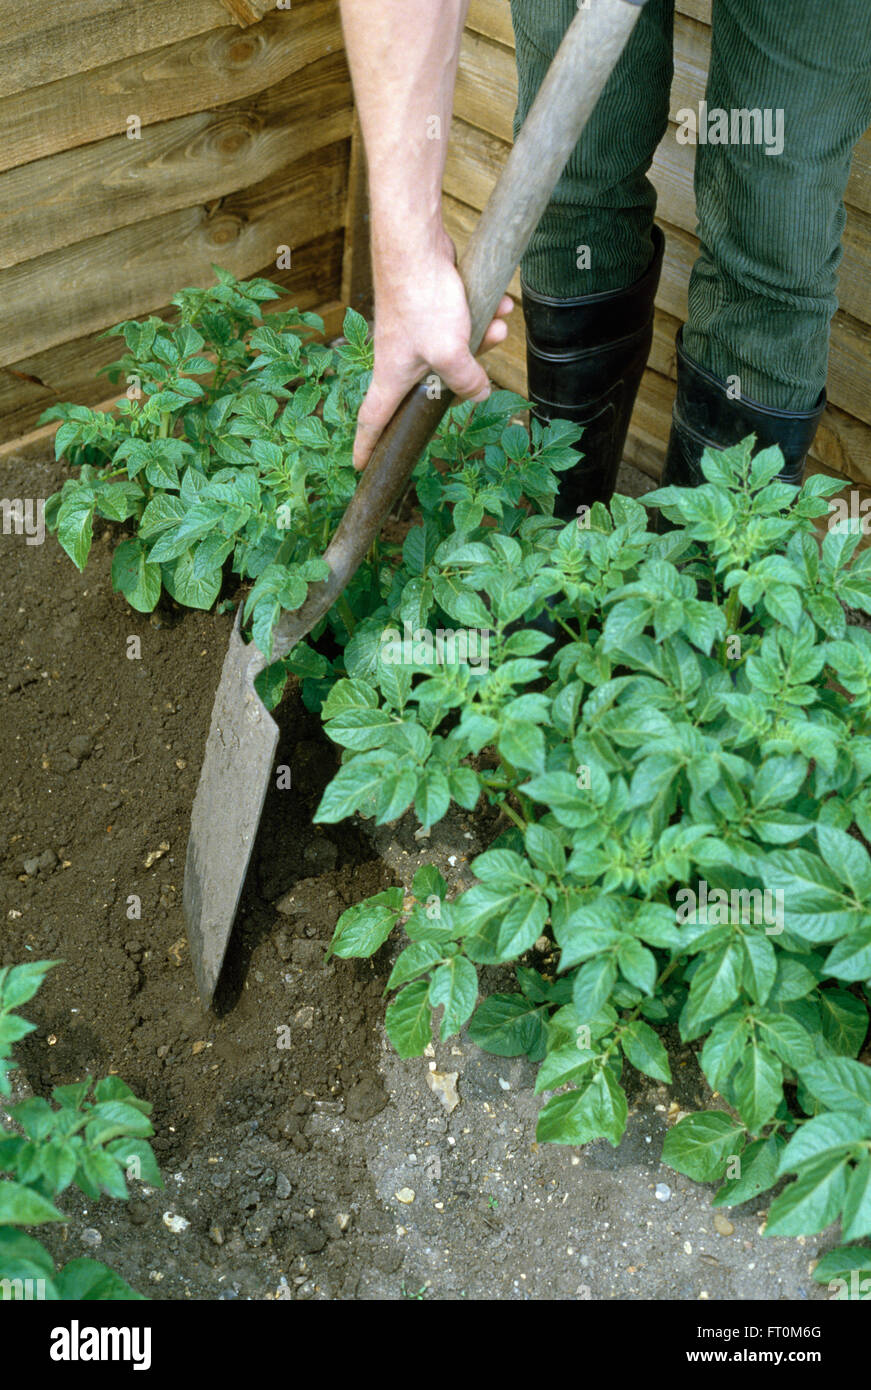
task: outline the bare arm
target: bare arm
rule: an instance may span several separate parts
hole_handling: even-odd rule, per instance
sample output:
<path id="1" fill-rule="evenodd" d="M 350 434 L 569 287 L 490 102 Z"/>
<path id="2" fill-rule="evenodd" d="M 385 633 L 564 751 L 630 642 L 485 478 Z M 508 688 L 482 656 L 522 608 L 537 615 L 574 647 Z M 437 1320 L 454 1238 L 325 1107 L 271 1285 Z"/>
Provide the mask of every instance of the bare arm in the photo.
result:
<path id="1" fill-rule="evenodd" d="M 457 396 L 483 399 L 490 391 L 486 373 L 469 352 L 470 320 L 464 289 L 455 267 L 454 248 L 441 223 L 441 192 L 460 41 L 469 0 L 341 0 L 343 28 L 368 163 L 375 300 L 375 366 L 371 385 L 360 411 L 354 453 L 355 467 L 364 468 L 379 435 L 405 393 L 431 368 Z M 481 347 L 487 348 L 504 339 L 508 330 L 502 319 L 514 305 L 506 295 Z"/>

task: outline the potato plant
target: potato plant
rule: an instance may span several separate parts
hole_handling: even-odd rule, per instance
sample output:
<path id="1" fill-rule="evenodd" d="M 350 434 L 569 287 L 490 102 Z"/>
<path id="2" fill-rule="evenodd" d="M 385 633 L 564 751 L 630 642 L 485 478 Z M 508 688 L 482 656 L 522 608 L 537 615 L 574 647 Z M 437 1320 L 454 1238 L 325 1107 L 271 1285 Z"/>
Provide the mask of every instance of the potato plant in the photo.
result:
<path id="1" fill-rule="evenodd" d="M 154 1132 L 149 1119 L 151 1104 L 137 1099 L 130 1088 L 116 1075 L 94 1082 L 90 1076 L 80 1083 L 53 1088 L 52 1102 L 35 1095 L 8 1108 L 15 1130 L 0 1130 L 0 1291 L 0 1300 L 139 1300 L 143 1297 L 103 1263 L 86 1257 L 71 1260 L 58 1269 L 45 1246 L 22 1229 L 66 1220 L 55 1199 L 73 1184 L 94 1202 L 103 1194 L 126 1201 L 130 1176 L 159 1187 L 163 1185 L 148 1138 Z M 10 1095 L 11 1045 L 33 1031 L 35 1026 L 14 1011 L 32 997 L 55 962 L 39 961 L 0 969 L 0 1096 Z"/>
<path id="2" fill-rule="evenodd" d="M 112 584 L 140 612 L 152 612 L 164 592 L 183 606 L 210 609 L 229 571 L 250 582 L 244 610 L 253 637 L 265 655 L 271 655 L 272 628 L 281 610 L 300 607 L 310 582 L 324 576 L 323 552 L 357 485 L 351 454 L 357 411 L 371 373 L 372 351 L 364 318 L 348 309 L 342 343 L 330 348 L 314 340 L 324 325 L 317 315 L 291 310 L 262 317 L 262 306 L 280 296 L 280 287 L 261 279 L 242 282 L 215 266 L 218 283 L 209 290 L 185 289 L 174 297 L 179 322 L 171 325 L 157 318 L 121 323 L 105 336 L 121 335 L 128 351 L 104 371 L 128 384 L 114 414 L 68 403 L 44 411 L 42 421 L 61 419 L 54 447 L 76 470 L 46 504 L 46 522 L 79 570 L 88 562 L 96 517 L 122 523 L 132 534 L 115 547 Z M 548 506 L 557 488 L 553 470 L 569 466 L 578 429 L 563 423 L 530 434 L 509 420 L 526 403 L 511 392 L 497 392 L 483 407 L 452 410 L 416 471 L 418 493 L 427 506 L 428 524 L 403 545 L 377 541 L 346 593 L 291 657 L 265 673 L 258 685 L 270 708 L 278 701 L 289 671 L 304 677 L 304 698 L 313 709 L 345 667 L 340 653 L 355 638 L 349 661 L 383 625 L 366 621 L 387 608 L 408 619 L 414 605 L 405 580 L 431 558 L 433 546 L 455 525 L 466 530 L 479 524 L 483 515 L 514 525 L 524 497 Z M 326 655 L 316 647 L 326 628 L 331 639 Z M 448 471 L 444 476 L 430 465 L 436 457 Z"/>
<path id="3" fill-rule="evenodd" d="M 816 476 L 797 489 L 774 480 L 783 462 L 776 448 L 754 455 L 751 441 L 704 457 L 705 485 L 649 494 L 673 528 L 656 535 L 640 502 L 621 497 L 566 526 L 530 515 L 512 533 L 479 525 L 443 539 L 417 581 L 456 620 L 490 629 L 489 667 L 384 664 L 385 647 L 333 687 L 322 708 L 327 732 L 345 750 L 342 767 L 325 792 L 316 819 L 336 822 L 355 810 L 388 821 L 411 805 L 424 827 L 443 817 L 451 801 L 468 810 L 483 798 L 502 805 L 508 827 L 470 866 L 478 883 L 452 897 L 434 866 L 417 872 L 412 911 L 398 888 L 349 909 L 338 922 L 331 950 L 342 957 L 371 955 L 399 925 L 407 941 L 388 980 L 387 1031 L 400 1056 L 422 1053 L 438 1008 L 443 1040 L 468 1023 L 472 1040 L 497 1055 L 527 1055 L 538 1064 L 539 1140 L 574 1144 L 621 1139 L 627 1120 L 624 1067 L 670 1082 L 668 1057 L 658 1030 L 669 1024 L 698 1049 L 704 1075 L 727 1106 L 688 1116 L 668 1132 L 662 1160 L 696 1180 L 719 1183 L 715 1205 L 742 1203 L 795 1175 L 769 1208 L 768 1234 L 814 1234 L 839 1217 L 847 1240 L 871 1235 L 871 1071 L 856 1059 L 867 1037 L 871 973 L 871 631 L 850 621 L 843 605 L 871 614 L 871 552 L 855 555 L 860 535 L 834 527 L 819 548 L 813 526 L 838 482 Z M 479 967 L 514 965 L 519 989 L 479 999 Z M 822 1267 L 826 1279 L 858 1265 L 871 1272 L 871 1250 L 852 1247 Z M 547 606 L 560 640 L 515 624 Z"/>

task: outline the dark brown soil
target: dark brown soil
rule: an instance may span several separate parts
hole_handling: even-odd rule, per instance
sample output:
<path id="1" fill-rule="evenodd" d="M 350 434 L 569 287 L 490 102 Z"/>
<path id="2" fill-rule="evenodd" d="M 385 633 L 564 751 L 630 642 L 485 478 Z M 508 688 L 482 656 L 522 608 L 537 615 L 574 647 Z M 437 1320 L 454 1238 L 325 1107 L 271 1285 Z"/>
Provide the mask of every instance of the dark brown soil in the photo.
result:
<path id="1" fill-rule="evenodd" d="M 155 1149 L 162 1170 L 197 1188 L 194 1222 L 181 1241 L 163 1222 L 167 1193 L 135 1199 L 128 1211 L 104 1200 L 88 1219 L 104 1236 L 100 1255 L 152 1297 L 265 1296 L 303 1255 L 310 1277 L 340 1292 L 348 1252 L 336 1209 L 366 1202 L 366 1166 L 322 1139 L 326 1162 L 309 1161 L 311 1116 L 342 1108 L 359 1123 L 387 1101 L 375 1069 L 385 973 L 368 962 L 321 964 L 336 918 L 345 907 L 395 881 L 361 834 L 349 825 L 326 833 L 311 824 L 320 793 L 336 765 L 335 752 L 293 694 L 283 703 L 279 762 L 292 768 L 292 788 L 270 792 L 215 1014 L 202 1013 L 186 944 L 181 889 L 188 822 L 215 690 L 232 618 L 186 611 L 176 626 L 156 626 L 110 590 L 111 536 L 106 529 L 81 575 L 49 535 L 40 547 L 14 535 L 2 536 L 4 833 L 0 861 L 3 965 L 31 958 L 63 959 L 26 1011 L 38 1028 L 20 1047 L 21 1081 L 41 1095 L 57 1084 L 115 1072 L 154 1105 Z M 45 497 L 59 485 L 60 468 L 16 460 L 5 469 L 5 495 Z M 60 1258 L 83 1253 L 53 1237 Z"/>

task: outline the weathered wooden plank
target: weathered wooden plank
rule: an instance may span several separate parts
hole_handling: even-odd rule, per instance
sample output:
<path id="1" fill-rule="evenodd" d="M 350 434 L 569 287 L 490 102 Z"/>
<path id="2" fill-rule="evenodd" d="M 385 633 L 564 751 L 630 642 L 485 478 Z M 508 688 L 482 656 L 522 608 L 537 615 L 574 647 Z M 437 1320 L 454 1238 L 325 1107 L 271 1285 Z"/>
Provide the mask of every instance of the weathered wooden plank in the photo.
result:
<path id="1" fill-rule="evenodd" d="M 105 375 L 97 375 L 99 369 L 119 357 L 122 346 L 117 338 L 106 339 L 101 333 L 85 336 L 0 368 L 0 439 L 14 439 L 33 429 L 43 409 L 66 399 L 93 406 L 107 397 L 110 384 Z M 344 235 L 338 229 L 294 249 L 291 269 L 276 269 L 274 264 L 253 265 L 240 274 L 262 274 L 285 288 L 285 296 L 266 307 L 267 313 L 293 307 L 322 313 L 322 305 L 330 306 L 331 319 L 326 325 L 328 338 L 341 331 L 342 306 L 338 297 Z M 139 311 L 140 317 L 153 312 L 172 321 L 176 311 L 171 306 L 150 304 Z M 213 279 L 207 266 L 197 283 L 208 284 Z"/>
<path id="2" fill-rule="evenodd" d="M 278 246 L 297 246 L 343 225 L 348 156 L 347 140 L 294 162 L 280 173 L 207 208 L 199 206 L 170 213 L 90 239 L 0 272 L 0 363 L 26 357 L 146 310 L 151 303 L 168 301 L 181 284 L 201 283 L 211 263 L 218 262 L 236 274 L 246 274 L 276 258 Z"/>
<path id="3" fill-rule="evenodd" d="M 255 23 L 262 19 L 267 12 L 277 6 L 282 9 L 291 9 L 290 0 L 220 0 L 224 7 L 238 25 L 247 26 Z"/>
<path id="4" fill-rule="evenodd" d="M 30 3 L 4 7 L 3 28 L 0 37 L 0 97 L 101 66 L 109 60 L 139 54 L 228 24 L 228 14 L 219 0 L 139 0 L 119 5 L 116 0 L 64 0 L 63 4 Z"/>
<path id="5" fill-rule="evenodd" d="M 232 24 L 201 34 L 24 91 L 0 100 L 0 171 L 114 135 L 126 138 L 127 116 L 138 115 L 144 129 L 162 121 L 246 98 L 284 80 L 310 63 L 343 46 L 337 0 L 294 0 L 293 11 L 275 11 L 247 33 Z"/>
<path id="6" fill-rule="evenodd" d="M 344 303 L 368 319 L 372 317 L 374 302 L 374 290 L 371 254 L 370 218 L 366 156 L 359 120 L 355 114 L 351 143 L 345 223 L 345 240 L 341 292 Z"/>
<path id="7" fill-rule="evenodd" d="M 140 141 L 117 136 L 40 160 L 0 175 L 0 267 L 5 268 L 68 245 L 158 215 L 224 196 L 244 185 L 254 169 L 264 180 L 310 152 L 349 137 L 352 123 L 352 93 L 344 53 L 338 50 L 253 97 L 212 112 L 204 111 L 144 129 Z"/>

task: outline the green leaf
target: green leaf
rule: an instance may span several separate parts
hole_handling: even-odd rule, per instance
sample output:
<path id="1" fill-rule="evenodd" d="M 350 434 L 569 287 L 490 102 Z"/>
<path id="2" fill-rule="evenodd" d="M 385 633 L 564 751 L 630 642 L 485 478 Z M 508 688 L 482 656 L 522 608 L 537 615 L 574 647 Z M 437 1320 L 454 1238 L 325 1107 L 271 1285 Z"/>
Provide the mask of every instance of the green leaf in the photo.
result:
<path id="1" fill-rule="evenodd" d="M 866 1150 L 860 1158 L 849 1179 L 847 1193 L 842 1214 L 842 1226 L 843 1234 L 846 1239 L 857 1239 L 871 1234 L 871 1155 Z"/>
<path id="2" fill-rule="evenodd" d="M 612 955 L 601 955 L 587 962 L 579 971 L 575 978 L 573 992 L 573 1001 L 579 1019 L 588 1022 L 598 1014 L 608 999 L 617 979 L 618 970 L 616 961 Z"/>
<path id="3" fill-rule="evenodd" d="M 815 1059 L 814 1038 L 801 1024 L 798 1020 L 787 1013 L 777 1013 L 766 1011 L 756 1016 L 765 1042 L 770 1048 L 786 1065 L 795 1070 L 799 1070 Z"/>
<path id="4" fill-rule="evenodd" d="M 535 1083 L 535 1093 L 539 1094 L 547 1090 L 552 1090 L 577 1079 L 590 1069 L 596 1060 L 596 1054 L 574 1042 L 570 1042 L 548 1051 L 539 1067 Z"/>
<path id="5" fill-rule="evenodd" d="M 379 789 L 376 804 L 376 824 L 381 825 L 394 820 L 408 809 L 414 798 L 418 783 L 418 773 L 415 767 L 400 764 L 390 767 L 384 772 Z"/>
<path id="6" fill-rule="evenodd" d="M 819 1260 L 813 1272 L 814 1281 L 821 1284 L 828 1284 L 837 1301 L 852 1298 L 866 1299 L 871 1291 L 871 1248 L 853 1246 L 839 1248 L 829 1252 Z M 841 1288 L 837 1293 L 832 1284 L 841 1284 Z"/>
<path id="7" fill-rule="evenodd" d="M 521 994 L 495 994 L 487 996 L 477 1008 L 469 1028 L 470 1039 L 485 1051 L 501 1056 L 535 1055 L 543 1040 L 542 1006 L 534 1005 Z"/>
<path id="8" fill-rule="evenodd" d="M 796 1172 L 810 1164 L 815 1164 L 826 1156 L 847 1154 L 870 1137 L 870 1126 L 851 1113 L 827 1112 L 805 1121 L 790 1141 L 781 1158 L 778 1169 L 778 1176 L 791 1172 Z"/>
<path id="9" fill-rule="evenodd" d="M 839 829 L 820 823 L 817 827 L 817 834 L 821 852 L 826 863 L 841 881 L 849 885 L 858 900 L 867 903 L 871 897 L 871 859 L 862 844 L 852 836 Z"/>
<path id="10" fill-rule="evenodd" d="M 549 1100 L 539 1114 L 535 1136 L 539 1142 L 554 1142 L 580 1145 L 605 1137 L 616 1148 L 625 1129 L 628 1108 L 625 1095 L 610 1068 L 605 1067 L 581 1090 L 572 1091 Z"/>
<path id="11" fill-rule="evenodd" d="M 727 1178 L 712 1200 L 712 1207 L 735 1206 L 751 1200 L 772 1187 L 777 1180 L 778 1159 L 784 1143 L 777 1134 L 752 1141 L 735 1160 L 739 1170 L 735 1176 Z"/>
<path id="12" fill-rule="evenodd" d="M 766 1236 L 794 1236 L 815 1234 L 823 1230 L 837 1218 L 844 1203 L 847 1191 L 848 1162 L 846 1158 L 829 1155 L 804 1168 L 799 1177 L 784 1190 L 771 1204 L 764 1232 Z"/>
<path id="13" fill-rule="evenodd" d="M 620 1042 L 627 1059 L 637 1070 L 662 1082 L 671 1083 L 672 1079 L 668 1058 L 665 1048 L 654 1029 L 640 1019 L 634 1019 L 620 1034 Z"/>
<path id="14" fill-rule="evenodd" d="M 386 1031 L 399 1056 L 405 1059 L 423 1054 L 425 1048 L 431 1041 L 431 1008 L 429 1002 L 429 981 L 417 981 L 403 988 L 387 1009 L 385 1021 Z"/>
<path id="15" fill-rule="evenodd" d="M 871 1115 L 871 1069 L 854 1060 L 838 1057 L 817 1061 L 801 1067 L 800 1078 L 811 1094 L 829 1110 L 848 1112 L 864 1120 Z"/>
<path id="16" fill-rule="evenodd" d="M 625 979 L 646 995 L 653 995 L 657 973 L 656 959 L 651 951 L 645 947 L 636 938 L 628 937 L 623 939 L 617 953 L 617 958 L 620 970 Z"/>
<path id="17" fill-rule="evenodd" d="M 777 970 L 777 958 L 775 950 L 769 937 L 759 934 L 748 933 L 744 934 L 742 940 L 745 956 L 743 979 L 744 986 L 753 1000 L 760 1004 L 764 1004 L 769 996 L 775 981 Z"/>
<path id="18" fill-rule="evenodd" d="M 448 774 L 448 781 L 451 798 L 465 810 L 474 810 L 479 798 L 481 790 L 481 784 L 477 773 L 469 766 L 459 766 L 450 770 Z"/>
<path id="19" fill-rule="evenodd" d="M 331 944 L 325 959 L 334 954 L 342 958 L 365 957 L 372 956 L 388 938 L 402 909 L 403 889 L 394 886 L 346 910 L 337 922 Z"/>
<path id="20" fill-rule="evenodd" d="M 447 885 L 446 881 L 437 867 L 431 864 L 419 866 L 413 877 L 411 891 L 415 898 L 424 901 L 433 895 L 443 899 L 447 893 Z"/>
<path id="21" fill-rule="evenodd" d="M 679 1121 L 667 1134 L 663 1146 L 662 1159 L 664 1163 L 696 1181 L 711 1182 L 722 1178 L 728 1158 L 740 1155 L 745 1145 L 745 1130 L 722 1111 L 707 1111 L 690 1115 Z"/>
<path id="22" fill-rule="evenodd" d="M 10 967 L 7 972 L 0 971 L 0 1006 L 4 1009 L 13 1009 L 30 1000 L 36 993 L 43 981 L 45 974 L 60 962 L 41 960 Z"/>
<path id="23" fill-rule="evenodd" d="M 427 972 L 442 961 L 444 954 L 442 949 L 431 939 L 415 940 L 402 951 L 397 959 L 386 985 L 386 990 L 395 989 L 418 976 Z"/>
<path id="24" fill-rule="evenodd" d="M 525 839 L 527 853 L 534 864 L 555 879 L 561 881 L 565 874 L 566 859 L 563 844 L 557 834 L 539 823 L 532 823 L 526 828 Z"/>
<path id="25" fill-rule="evenodd" d="M 722 1090 L 734 1068 L 742 1056 L 747 1039 L 748 1025 L 742 1011 L 733 1011 L 717 1022 L 711 1031 L 702 1049 L 701 1063 L 704 1073 L 713 1089 Z"/>
<path id="26" fill-rule="evenodd" d="M 52 1279 L 54 1275 L 54 1262 L 48 1251 L 34 1238 L 10 1226 L 0 1227 L 0 1278 L 37 1278 Z"/>
<path id="27" fill-rule="evenodd" d="M 121 1135 L 128 1135 L 145 1138 L 154 1132 L 149 1119 L 137 1108 L 123 1101 L 112 1100 L 96 1104 L 89 1109 L 88 1137 L 91 1143 L 104 1143 L 109 1139 Z"/>
<path id="28" fill-rule="evenodd" d="M 699 1027 L 724 1012 L 737 997 L 741 987 L 743 960 L 738 944 L 732 941 L 704 956 L 692 979 L 688 1001 L 681 1022 L 682 1033 L 685 1039 L 694 1034 Z"/>
<path id="29" fill-rule="evenodd" d="M 433 1008 L 444 1005 L 445 1009 L 440 1028 L 440 1037 L 443 1042 L 450 1036 L 457 1033 L 473 1012 L 478 997 L 478 982 L 477 973 L 472 962 L 462 955 L 457 955 L 437 969 L 430 982 L 429 1001 Z"/>
<path id="30" fill-rule="evenodd" d="M 132 608 L 140 612 L 152 612 L 157 603 L 162 589 L 162 572 L 159 564 L 151 563 L 147 558 L 147 549 L 138 536 L 121 542 L 114 551 L 111 568 L 112 589 L 123 594 Z"/>
<path id="31" fill-rule="evenodd" d="M 154 1187 L 163 1188 L 164 1184 L 151 1147 L 146 1140 L 128 1137 L 116 1139 L 106 1146 L 106 1152 L 114 1157 L 125 1170 L 129 1180 L 139 1181 Z"/>
<path id="32" fill-rule="evenodd" d="M 379 753 L 358 756 L 342 766 L 325 790 L 321 801 L 313 818 L 315 823 L 334 823 L 343 820 L 367 802 L 368 798 L 377 796 L 387 768 L 386 755 Z"/>
<path id="33" fill-rule="evenodd" d="M 68 1262 L 54 1278 L 59 1299 L 71 1301 L 145 1301 L 142 1295 L 138 1294 L 118 1275 L 99 1262 L 88 1258 L 80 1258 Z"/>
<path id="34" fill-rule="evenodd" d="M 523 890 L 511 895 L 513 900 L 504 915 L 492 917 L 465 938 L 465 950 L 471 960 L 484 964 L 496 964 L 517 958 L 530 948 L 541 934 L 547 918 L 548 907 L 545 898 L 531 890 Z"/>
<path id="35" fill-rule="evenodd" d="M 825 972 L 835 978 L 852 982 L 871 980 L 871 928 L 867 927 L 862 930 L 848 935 L 837 942 L 827 957 L 825 963 Z"/>
<path id="36" fill-rule="evenodd" d="M 84 569 L 91 548 L 93 531 L 93 520 L 95 508 L 95 496 L 93 490 L 85 486 L 75 491 L 70 492 L 61 504 L 57 518 L 57 534 L 59 543 L 80 571 Z"/>
<path id="37" fill-rule="evenodd" d="M 54 1207 L 52 1203 L 28 1186 L 12 1180 L 3 1180 L 0 1184 L 0 1225 L 12 1225 L 31 1226 L 53 1221 L 66 1221 L 66 1217 Z"/>
<path id="38" fill-rule="evenodd" d="M 844 990 L 831 988 L 820 991 L 819 998 L 823 1036 L 831 1049 L 838 1054 L 853 1057 L 859 1053 L 868 1031 L 869 1021 L 867 1006 L 859 999 Z"/>
<path id="39" fill-rule="evenodd" d="M 43 1140 L 50 1132 L 54 1118 L 54 1110 L 43 1097 L 32 1097 L 11 1108 L 10 1112 L 14 1120 L 31 1140 Z"/>
<path id="40" fill-rule="evenodd" d="M 751 1132 L 758 1134 L 762 1126 L 771 1119 L 782 1099 L 783 1091 L 783 1073 L 780 1060 L 771 1052 L 751 1038 L 750 1045 L 746 1047 L 731 1084 L 735 1105 L 744 1123 Z"/>
<path id="41" fill-rule="evenodd" d="M 205 575 L 198 575 L 195 565 L 195 557 L 189 549 L 174 562 L 161 568 L 167 590 L 177 602 L 188 607 L 200 609 L 210 609 L 221 590 L 222 574 L 220 567 Z"/>
<path id="42" fill-rule="evenodd" d="M 415 812 L 423 828 L 429 828 L 445 815 L 450 805 L 450 790 L 446 773 L 437 765 L 431 762 L 420 775 L 414 801 Z"/>

